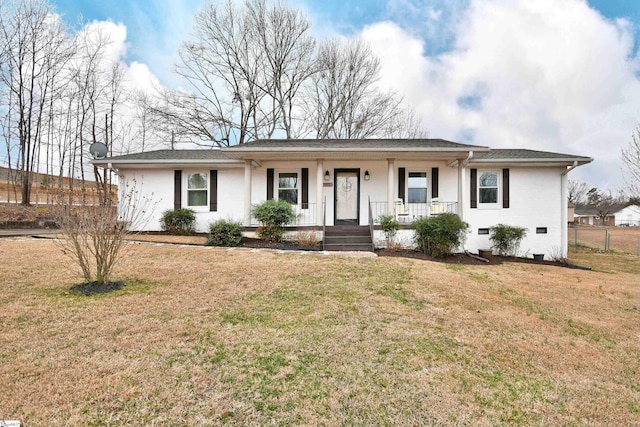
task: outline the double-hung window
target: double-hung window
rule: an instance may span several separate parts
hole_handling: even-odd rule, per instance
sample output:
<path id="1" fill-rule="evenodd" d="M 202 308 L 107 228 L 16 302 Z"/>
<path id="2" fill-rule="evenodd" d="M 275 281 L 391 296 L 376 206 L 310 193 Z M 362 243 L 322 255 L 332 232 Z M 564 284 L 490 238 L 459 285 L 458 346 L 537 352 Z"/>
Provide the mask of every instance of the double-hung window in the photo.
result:
<path id="1" fill-rule="evenodd" d="M 484 171 L 479 173 L 478 198 L 479 203 L 484 204 L 498 204 L 498 171 Z"/>
<path id="2" fill-rule="evenodd" d="M 298 174 L 295 172 L 280 172 L 278 175 L 278 199 L 283 200 L 287 202 L 292 205 L 297 205 L 299 200 L 298 195 Z"/>
<path id="3" fill-rule="evenodd" d="M 407 197 L 408 203 L 427 203 L 427 172 L 408 172 L 408 199 Z"/>
<path id="4" fill-rule="evenodd" d="M 189 173 L 187 177 L 187 205 L 191 207 L 199 207 L 208 206 L 208 175 L 205 173 Z"/>

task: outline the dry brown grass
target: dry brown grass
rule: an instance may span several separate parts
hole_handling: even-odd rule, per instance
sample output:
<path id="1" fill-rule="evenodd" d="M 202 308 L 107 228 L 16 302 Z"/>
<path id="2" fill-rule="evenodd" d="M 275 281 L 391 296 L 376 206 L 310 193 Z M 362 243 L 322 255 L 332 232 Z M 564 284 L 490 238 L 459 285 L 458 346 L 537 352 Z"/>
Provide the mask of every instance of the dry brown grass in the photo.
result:
<path id="1" fill-rule="evenodd" d="M 640 229 L 632 227 L 600 227 L 578 226 L 579 227 L 570 228 L 568 234 L 569 244 L 576 245 L 576 236 L 578 246 L 586 246 L 592 248 L 605 249 L 605 237 L 608 230 L 610 242 L 610 249 L 616 251 L 640 255 Z"/>
<path id="2" fill-rule="evenodd" d="M 0 241 L 0 383 L 4 389 L 0 403 L 0 418 L 21 420 L 27 425 L 632 425 L 640 424 L 640 302 L 638 259 L 610 256 L 597 272 L 527 264 L 461 266 L 398 258 L 347 258 L 308 254 L 283 254 L 269 251 L 134 243 L 116 275 L 131 284 L 123 290 L 105 296 L 83 297 L 67 292 L 82 277 L 64 267 L 67 261 L 51 241 L 23 239 Z M 572 255 L 572 261 L 581 264 L 602 260 L 604 255 L 583 252 Z"/>

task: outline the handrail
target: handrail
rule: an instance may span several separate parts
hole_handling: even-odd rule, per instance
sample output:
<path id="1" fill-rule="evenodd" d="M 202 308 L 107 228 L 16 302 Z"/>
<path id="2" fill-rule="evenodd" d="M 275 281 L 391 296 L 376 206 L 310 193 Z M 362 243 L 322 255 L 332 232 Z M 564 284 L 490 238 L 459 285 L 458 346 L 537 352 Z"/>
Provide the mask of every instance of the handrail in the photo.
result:
<path id="1" fill-rule="evenodd" d="M 323 247 L 323 252 L 325 249 L 325 243 L 326 237 L 325 239 L 326 233 L 326 196 L 324 196 L 323 201 L 323 227 L 322 231 L 323 231 L 322 237 Z"/>
<path id="2" fill-rule="evenodd" d="M 374 221 L 372 212 L 372 208 L 370 196 L 368 196 L 368 208 L 369 224 L 371 241 L 372 247 L 372 251 L 374 251 L 375 253 L 374 234 Z"/>

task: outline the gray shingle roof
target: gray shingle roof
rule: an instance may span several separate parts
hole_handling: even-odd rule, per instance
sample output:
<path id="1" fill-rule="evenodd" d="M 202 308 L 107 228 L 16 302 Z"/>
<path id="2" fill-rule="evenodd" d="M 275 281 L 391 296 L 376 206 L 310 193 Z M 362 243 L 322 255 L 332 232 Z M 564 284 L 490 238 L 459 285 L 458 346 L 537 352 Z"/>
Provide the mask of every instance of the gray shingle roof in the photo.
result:
<path id="1" fill-rule="evenodd" d="M 142 160 L 146 161 L 159 160 L 225 160 L 229 158 L 219 149 L 198 149 L 184 150 L 160 150 L 137 153 L 115 156 L 108 158 L 109 161 L 118 161 L 125 160 L 129 161 Z"/>
<path id="2" fill-rule="evenodd" d="M 239 145 L 217 149 L 161 150 L 115 156 L 93 161 L 97 164 L 105 164 L 109 162 L 140 163 L 148 163 L 205 162 L 209 161 L 228 162 L 239 162 L 241 158 L 248 153 L 309 152 L 323 151 L 336 153 L 351 152 L 355 154 L 359 152 L 432 152 L 437 153 L 474 151 L 474 156 L 471 163 L 512 162 L 570 162 L 577 161 L 582 164 L 591 162 L 593 159 L 586 157 L 559 153 L 522 149 L 489 149 L 488 147 L 457 143 L 441 139 L 370 139 L 342 140 L 328 139 L 324 140 L 310 139 L 293 139 L 287 140 L 273 139 L 271 140 L 258 140 Z"/>
<path id="3" fill-rule="evenodd" d="M 488 150 L 488 147 L 474 145 L 462 144 L 441 139 L 287 139 L 266 139 L 262 140 L 257 140 L 238 145 L 225 148 L 222 150 L 231 152 L 236 151 L 247 151 L 280 150 L 289 151 L 290 149 L 313 150 L 347 150 L 351 149 L 358 150 L 395 150 L 402 149 L 427 150 L 431 149 L 436 150 L 440 149 L 449 150 Z"/>
<path id="4" fill-rule="evenodd" d="M 524 149 L 491 149 L 491 151 L 480 153 L 474 156 L 474 161 L 502 161 L 517 160 L 521 161 L 534 160 L 542 161 L 546 160 L 551 161 L 570 161 L 589 162 L 594 160 L 588 157 L 559 153 Z"/>

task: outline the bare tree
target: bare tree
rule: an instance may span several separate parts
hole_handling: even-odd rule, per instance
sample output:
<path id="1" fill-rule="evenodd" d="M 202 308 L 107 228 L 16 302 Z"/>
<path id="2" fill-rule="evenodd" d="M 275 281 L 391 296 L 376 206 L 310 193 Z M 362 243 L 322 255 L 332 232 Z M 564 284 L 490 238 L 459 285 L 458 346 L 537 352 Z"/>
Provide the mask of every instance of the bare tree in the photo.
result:
<path id="1" fill-rule="evenodd" d="M 130 229 L 138 229 L 143 226 L 150 216 L 156 205 L 148 198 L 141 196 L 141 187 L 134 182 L 122 190 L 117 207 L 109 200 L 103 205 L 72 205 L 62 198 L 56 212 L 56 220 L 62 231 L 62 237 L 56 240 L 57 245 L 73 262 L 79 266 L 85 281 L 89 283 L 94 281 L 100 284 L 106 284 L 110 282 L 113 270 L 123 253 L 123 249 L 126 242 L 126 236 Z"/>
<path id="2" fill-rule="evenodd" d="M 620 196 L 617 197 L 612 195 L 610 191 L 609 192 L 601 191 L 596 188 L 591 188 L 587 194 L 587 205 L 595 210 L 598 216 L 602 221 L 604 225 L 607 217 L 621 209 L 625 206 L 625 200 Z"/>
<path id="3" fill-rule="evenodd" d="M 148 106 L 149 110 L 157 116 L 156 120 L 174 127 L 179 135 L 228 146 L 230 138 L 240 143 L 251 137 L 255 138 L 258 131 L 264 127 L 264 116 L 258 106 L 266 95 L 259 87 L 266 87 L 267 83 L 259 83 L 258 79 L 263 79 L 261 51 L 254 37 L 255 32 L 246 9 L 241 9 L 229 0 L 222 7 L 210 2 L 196 15 L 192 41 L 185 42 L 179 52 L 181 61 L 176 70 L 191 86 L 193 93 L 174 91 L 163 91 L 161 101 Z"/>
<path id="4" fill-rule="evenodd" d="M 586 182 L 575 180 L 569 180 L 567 186 L 568 199 L 568 203 L 576 206 L 580 206 L 584 205 L 587 200 L 587 196 L 591 188 Z"/>
<path id="5" fill-rule="evenodd" d="M 255 0 L 246 3 L 251 25 L 260 48 L 262 61 L 261 68 L 265 76 L 257 81 L 260 89 L 272 99 L 276 105 L 267 135 L 271 137 L 280 124 L 287 138 L 291 138 L 294 133 L 294 122 L 293 111 L 299 101 L 297 94 L 304 82 L 317 71 L 317 63 L 314 58 L 316 41 L 309 33 L 311 25 L 309 20 L 300 11 L 289 8 L 279 3 L 269 8 L 264 0 Z"/>
<path id="6" fill-rule="evenodd" d="M 377 87 L 380 70 L 380 62 L 371 51 L 370 47 L 360 40 L 352 40 L 345 42 L 333 40 L 321 46 L 318 56 L 318 72 L 312 76 L 306 90 L 305 109 L 305 133 L 319 139 L 332 138 L 350 138 L 395 137 L 420 135 L 419 124 L 412 111 L 407 111 L 402 108 L 402 99 L 392 92 L 384 92 Z"/>
<path id="7" fill-rule="evenodd" d="M 626 186 L 632 197 L 640 197 L 640 126 L 638 126 L 632 135 L 632 138 L 627 147 L 622 150 L 621 157 L 625 166 L 625 176 L 627 179 Z"/>
<path id="8" fill-rule="evenodd" d="M 52 7 L 44 0 L 5 1 L 0 6 L 0 83 L 4 88 L 3 92 L 10 92 L 11 96 L 2 98 L 6 103 L 4 107 L 7 112 L 9 139 L 15 139 L 18 151 L 17 166 L 21 173 L 21 203 L 29 205 L 31 200 L 31 187 L 38 151 L 47 114 L 54 79 L 61 72 L 73 53 L 69 41 L 68 34 L 61 20 L 52 15 Z"/>

